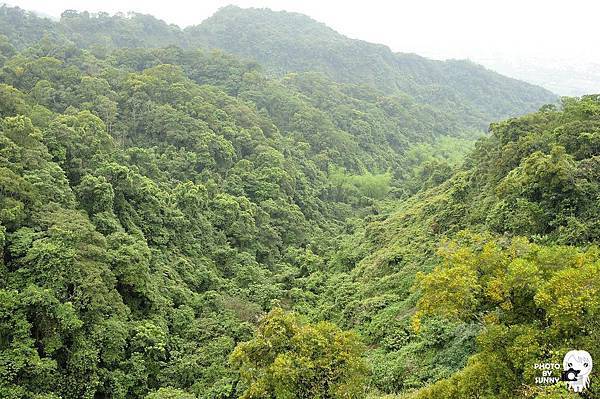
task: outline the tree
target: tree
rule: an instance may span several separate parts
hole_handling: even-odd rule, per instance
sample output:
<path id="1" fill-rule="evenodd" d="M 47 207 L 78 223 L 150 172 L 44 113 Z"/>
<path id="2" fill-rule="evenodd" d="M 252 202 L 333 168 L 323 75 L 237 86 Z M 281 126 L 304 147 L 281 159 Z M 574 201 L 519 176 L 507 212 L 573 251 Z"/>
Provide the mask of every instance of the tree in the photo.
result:
<path id="1" fill-rule="evenodd" d="M 318 398 L 323 399 L 346 398 L 365 398 L 365 386 L 368 370 L 362 355 L 364 350 L 355 333 L 342 331 L 332 323 L 322 322 L 315 324 L 305 324 L 295 313 L 287 313 L 276 307 L 262 320 L 253 339 L 237 345 L 229 360 L 239 372 L 245 388 L 241 398 Z"/>

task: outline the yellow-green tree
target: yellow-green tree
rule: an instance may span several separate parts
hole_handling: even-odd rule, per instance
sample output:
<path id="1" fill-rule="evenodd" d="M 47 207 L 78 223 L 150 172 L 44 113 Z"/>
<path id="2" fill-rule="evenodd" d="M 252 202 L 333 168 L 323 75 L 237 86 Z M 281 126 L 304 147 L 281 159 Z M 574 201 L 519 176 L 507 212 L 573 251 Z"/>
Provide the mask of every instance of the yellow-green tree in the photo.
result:
<path id="1" fill-rule="evenodd" d="M 413 398 L 460 398 L 487 397 L 502 398 L 525 397 L 566 397 L 566 391 L 553 387 L 540 387 L 533 382 L 537 373 L 532 365 L 541 360 L 557 363 L 570 348 L 585 348 L 594 356 L 598 351 L 597 334 L 600 310 L 600 266 L 598 248 L 592 245 L 585 250 L 576 247 L 555 245 L 545 246 L 532 243 L 520 236 L 507 240 L 463 231 L 456 240 L 445 244 L 439 252 L 445 261 L 428 274 L 419 274 L 415 287 L 420 294 L 413 323 L 418 329 L 421 321 L 433 316 L 447 319 L 480 323 L 483 327 L 477 338 L 478 349 L 461 371 L 415 393 Z M 592 398 L 597 392 L 593 386 L 589 392 Z"/>
<path id="2" fill-rule="evenodd" d="M 358 338 L 354 333 L 341 330 L 330 322 L 320 322 L 316 324 L 303 323 L 296 314 L 284 312 L 281 308 L 275 308 L 263 319 L 253 339 L 239 344 L 230 357 L 232 364 L 238 369 L 245 388 L 241 398 L 300 398 L 323 399 L 346 398 L 363 398 L 365 394 L 365 386 L 368 370 L 362 356 L 363 348 Z"/>

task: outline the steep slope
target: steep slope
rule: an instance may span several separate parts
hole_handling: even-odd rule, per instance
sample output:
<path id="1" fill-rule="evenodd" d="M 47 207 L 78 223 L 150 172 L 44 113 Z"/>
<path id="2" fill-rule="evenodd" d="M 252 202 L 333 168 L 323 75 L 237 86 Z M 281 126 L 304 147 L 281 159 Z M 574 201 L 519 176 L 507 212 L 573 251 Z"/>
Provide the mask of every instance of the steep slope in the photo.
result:
<path id="1" fill-rule="evenodd" d="M 450 111 L 454 107 L 459 107 L 461 113 L 485 124 L 490 121 L 537 110 L 541 105 L 556 101 L 556 96 L 542 88 L 502 76 L 468 61 L 434 61 L 412 54 L 393 53 L 385 46 L 348 38 L 300 13 L 276 12 L 266 9 L 243 9 L 233 6 L 227 6 L 197 26 L 185 29 L 190 44 L 221 49 L 256 60 L 278 75 L 296 71 L 320 71 L 338 82 L 364 84 L 388 93 L 407 93 L 419 101 Z"/>
<path id="2" fill-rule="evenodd" d="M 564 353 L 573 348 L 584 348 L 595 356 L 600 356 L 598 341 L 600 264 L 597 246 L 600 242 L 600 177 L 598 173 L 600 157 L 600 96 L 593 95 L 578 99 L 566 99 L 560 109 L 548 106 L 540 112 L 491 125 L 491 137 L 481 140 L 460 171 L 439 186 L 422 192 L 401 204 L 395 212 L 359 226 L 353 235 L 340 239 L 341 245 L 331 264 L 334 269 L 346 271 L 332 277 L 317 314 L 324 314 L 344 327 L 359 329 L 372 349 L 374 385 L 383 392 L 400 392 L 439 382 L 414 394 L 416 398 L 519 397 L 570 398 L 563 385 L 546 388 L 534 385 L 534 364 L 539 361 L 560 362 Z"/>
<path id="3" fill-rule="evenodd" d="M 182 389 L 204 398 L 224 398 L 240 396 L 239 376 L 226 360 L 238 342 L 250 339 L 256 321 L 277 303 L 289 304 L 312 294 L 302 281 L 311 271 L 323 269 L 322 257 L 341 219 L 372 202 L 371 193 L 389 191 L 389 176 L 336 174 L 341 180 L 353 178 L 341 188 L 329 178 L 328 165 L 342 167 L 342 157 L 334 158 L 282 133 L 274 122 L 279 113 L 259 111 L 254 103 L 224 92 L 232 81 L 249 85 L 254 96 L 268 99 L 273 87 L 308 119 L 295 118 L 307 136 L 317 130 L 307 115 L 319 112 L 296 93 L 260 75 L 252 67 L 217 54 L 163 50 L 120 51 L 100 60 L 88 51 L 51 45 L 45 40 L 7 59 L 0 73 L 0 341 L 3 361 L 0 365 L 0 392 L 9 397 L 90 397 L 141 398 L 163 386 Z M 323 117 L 316 120 L 322 140 L 350 136 Z M 349 167 L 368 162 L 364 152 L 353 146 L 344 149 Z M 285 106 L 276 98 L 262 105 L 275 109 Z"/>

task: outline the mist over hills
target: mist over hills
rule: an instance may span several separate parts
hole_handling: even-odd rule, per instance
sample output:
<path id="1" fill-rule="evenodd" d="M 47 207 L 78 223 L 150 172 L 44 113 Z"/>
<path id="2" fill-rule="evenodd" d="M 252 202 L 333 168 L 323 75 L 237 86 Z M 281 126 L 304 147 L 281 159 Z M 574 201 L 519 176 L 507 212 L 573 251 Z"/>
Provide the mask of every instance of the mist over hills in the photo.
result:
<path id="1" fill-rule="evenodd" d="M 525 59 L 521 58 L 516 60 L 508 59 L 488 57 L 480 61 L 499 72 L 510 76 L 540 85 L 551 90 L 555 93 L 566 96 L 579 96 L 600 90 L 600 63 L 595 62 L 581 63 L 574 60 L 557 58 L 551 59 Z"/>

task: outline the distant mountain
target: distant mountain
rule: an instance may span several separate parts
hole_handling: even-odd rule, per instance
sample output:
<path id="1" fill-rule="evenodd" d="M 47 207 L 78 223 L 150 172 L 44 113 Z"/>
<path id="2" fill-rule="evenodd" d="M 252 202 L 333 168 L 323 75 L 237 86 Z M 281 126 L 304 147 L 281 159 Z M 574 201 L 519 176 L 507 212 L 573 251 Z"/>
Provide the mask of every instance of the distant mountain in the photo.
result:
<path id="1" fill-rule="evenodd" d="M 0 8 L 0 35 L 6 36 L 12 45 L 19 50 L 34 44 L 45 37 L 57 42 L 66 41 L 84 48 L 103 46 L 111 48 L 158 48 L 172 45 L 185 46 L 186 42 L 181 29 L 175 25 L 170 25 L 150 15 L 134 13 L 112 15 L 102 12 L 98 13 L 80 12 L 73 10 L 64 10 L 59 21 L 44 17 L 35 12 L 23 10 L 18 7 L 9 7 L 3 4 Z"/>
<path id="2" fill-rule="evenodd" d="M 557 96 L 543 88 L 497 74 L 469 61 L 435 61 L 412 54 L 394 53 L 386 46 L 347 38 L 327 26 L 301 14 L 260 9 L 229 6 L 223 8 L 199 25 L 181 30 L 178 26 L 168 24 L 149 15 L 135 13 L 111 15 L 104 13 L 94 14 L 69 10 L 64 12 L 59 23 L 14 8 L 2 7 L 0 11 L 0 31 L 20 48 L 36 42 L 45 36 L 55 41 L 63 40 L 73 42 L 77 47 L 92 48 L 149 48 L 175 46 L 186 48 L 220 49 L 232 54 L 256 61 L 272 74 L 279 77 L 291 72 L 320 72 L 336 82 L 365 85 L 378 90 L 383 95 L 409 96 L 414 103 L 430 106 L 461 121 L 464 125 L 479 130 L 486 130 L 489 122 L 537 110 L 541 105 L 557 102 Z"/>
<path id="3" fill-rule="evenodd" d="M 243 9 L 233 6 L 223 8 L 199 25 L 185 29 L 190 45 L 223 49 L 229 52 L 253 59 L 278 75 L 294 71 L 320 71 L 338 82 L 366 84 L 389 94 L 406 93 L 425 103 L 446 107 L 453 103 L 459 103 L 462 111 L 470 116 L 488 121 L 535 110 L 542 104 L 556 101 L 556 96 L 545 89 L 497 74 L 469 61 L 434 61 L 412 54 L 394 53 L 386 46 L 347 38 L 327 26 L 301 14 L 286 12 L 277 12 L 266 9 Z"/>

